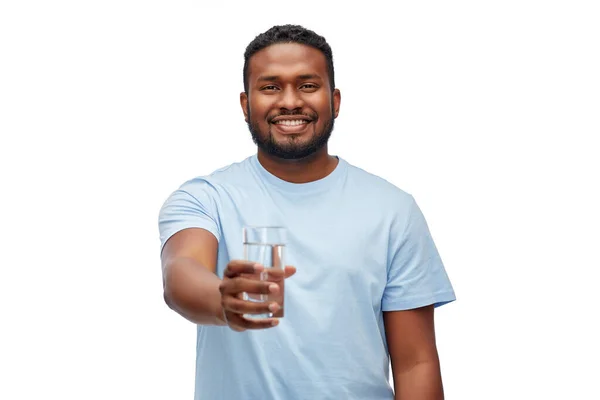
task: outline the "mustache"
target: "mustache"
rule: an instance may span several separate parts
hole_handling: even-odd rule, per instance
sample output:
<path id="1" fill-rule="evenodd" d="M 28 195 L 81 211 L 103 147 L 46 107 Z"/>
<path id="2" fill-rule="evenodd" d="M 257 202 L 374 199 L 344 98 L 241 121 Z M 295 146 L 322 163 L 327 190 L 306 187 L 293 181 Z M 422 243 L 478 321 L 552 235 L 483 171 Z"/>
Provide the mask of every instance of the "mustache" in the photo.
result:
<path id="1" fill-rule="evenodd" d="M 268 123 L 272 122 L 273 119 L 278 117 L 281 116 L 303 116 L 308 118 L 311 120 L 316 120 L 319 116 L 315 113 L 304 113 L 291 110 L 293 111 L 283 111 L 279 113 L 268 118 Z"/>

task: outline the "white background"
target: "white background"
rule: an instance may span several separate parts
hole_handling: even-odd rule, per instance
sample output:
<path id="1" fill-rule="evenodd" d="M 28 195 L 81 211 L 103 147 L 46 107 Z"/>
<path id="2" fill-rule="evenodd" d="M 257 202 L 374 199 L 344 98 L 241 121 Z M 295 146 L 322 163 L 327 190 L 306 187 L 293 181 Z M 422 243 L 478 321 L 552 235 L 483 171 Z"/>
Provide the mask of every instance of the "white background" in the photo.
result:
<path id="1" fill-rule="evenodd" d="M 162 299 L 157 218 L 162 201 L 185 180 L 244 158 L 255 151 L 239 106 L 244 48 L 257 34 L 278 23 L 299 23 L 325 36 L 333 48 L 337 83 L 342 93 L 341 111 L 330 144 L 330 151 L 412 193 L 423 209 L 458 296 L 457 302 L 438 309 L 436 323 L 447 399 L 600 399 L 597 295 L 600 263 L 599 161 L 600 105 L 600 15 L 595 1 L 475 1 L 403 2 L 393 7 L 376 2 L 330 6 L 325 2 L 250 2 L 253 6 L 230 4 L 206 7 L 195 1 L 3 1 L 0 6 L 0 67 L 1 281 L 0 399 L 192 399 L 196 328 L 165 306 Z"/>

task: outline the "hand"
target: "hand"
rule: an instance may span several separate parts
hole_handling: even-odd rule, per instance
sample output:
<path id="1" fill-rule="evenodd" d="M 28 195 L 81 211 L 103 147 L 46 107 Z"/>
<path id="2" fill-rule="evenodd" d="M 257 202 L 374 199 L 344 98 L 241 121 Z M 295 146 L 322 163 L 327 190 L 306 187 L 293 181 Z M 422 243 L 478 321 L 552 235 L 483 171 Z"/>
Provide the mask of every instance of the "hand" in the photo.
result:
<path id="1" fill-rule="evenodd" d="M 249 329 L 264 329 L 276 326 L 279 322 L 277 318 L 256 319 L 256 320 L 244 318 L 243 314 L 254 314 L 275 313 L 280 309 L 280 305 L 275 302 L 256 302 L 244 300 L 242 295 L 245 291 L 249 295 L 271 294 L 271 295 L 279 293 L 280 289 L 278 282 L 291 276 L 297 271 L 293 266 L 286 266 L 285 270 L 277 269 L 269 269 L 267 280 L 258 280 L 257 276 L 264 271 L 264 266 L 248 261 L 234 260 L 229 263 L 224 272 L 224 276 L 219 288 L 221 295 L 221 304 L 224 314 L 225 321 L 230 328 L 239 332 Z"/>

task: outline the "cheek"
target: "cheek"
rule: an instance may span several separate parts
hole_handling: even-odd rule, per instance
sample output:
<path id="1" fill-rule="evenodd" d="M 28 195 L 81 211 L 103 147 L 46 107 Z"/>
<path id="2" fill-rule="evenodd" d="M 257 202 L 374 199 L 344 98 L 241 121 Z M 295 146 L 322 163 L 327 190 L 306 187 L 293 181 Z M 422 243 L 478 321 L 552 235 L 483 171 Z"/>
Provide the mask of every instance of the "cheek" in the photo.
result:
<path id="1" fill-rule="evenodd" d="M 272 101 L 263 97 L 258 97 L 254 99 L 249 103 L 250 111 L 254 119 L 264 120 L 264 119 L 272 109 Z"/>
<path id="2" fill-rule="evenodd" d="M 325 116 L 331 114 L 331 100 L 329 96 L 325 95 L 321 95 L 312 99 L 312 103 L 315 110 L 316 111 L 321 115 Z"/>

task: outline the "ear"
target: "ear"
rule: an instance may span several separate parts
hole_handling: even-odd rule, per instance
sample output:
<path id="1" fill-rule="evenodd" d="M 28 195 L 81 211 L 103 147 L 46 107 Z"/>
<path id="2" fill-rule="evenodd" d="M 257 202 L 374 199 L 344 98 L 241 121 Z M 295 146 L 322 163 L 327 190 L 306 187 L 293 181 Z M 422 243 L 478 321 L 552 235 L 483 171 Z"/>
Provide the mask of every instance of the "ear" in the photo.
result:
<path id="1" fill-rule="evenodd" d="M 245 92 L 241 92 L 240 95 L 240 105 L 241 105 L 244 116 L 246 122 L 248 122 L 248 97 L 246 93 Z"/>
<path id="2" fill-rule="evenodd" d="M 333 102 L 334 114 L 334 118 L 336 118 L 338 117 L 341 100 L 341 93 L 339 89 L 335 89 L 333 92 Z"/>

